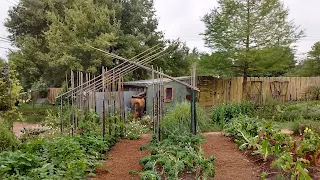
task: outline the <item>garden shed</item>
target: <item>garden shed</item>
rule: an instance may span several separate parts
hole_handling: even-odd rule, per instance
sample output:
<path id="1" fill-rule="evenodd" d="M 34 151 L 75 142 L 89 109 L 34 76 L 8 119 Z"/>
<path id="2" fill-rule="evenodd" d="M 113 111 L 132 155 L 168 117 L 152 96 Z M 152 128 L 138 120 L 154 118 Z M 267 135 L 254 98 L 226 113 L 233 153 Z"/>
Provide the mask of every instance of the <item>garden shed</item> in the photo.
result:
<path id="1" fill-rule="evenodd" d="M 174 105 L 175 103 L 183 101 L 187 99 L 189 99 L 188 90 L 185 86 L 172 80 L 167 78 L 162 78 L 162 82 L 164 86 L 164 108 L 167 108 Z M 154 94 L 156 94 L 157 93 L 152 91 L 154 91 L 153 84 L 158 84 L 160 83 L 160 79 L 151 79 L 147 80 L 140 80 L 136 81 L 126 82 L 123 83 L 124 89 L 124 91 L 136 92 L 136 94 L 138 94 L 142 92 L 146 92 L 146 105 L 145 110 L 147 114 L 151 114 L 152 112 L 153 103 L 152 99 Z M 190 76 L 185 76 L 181 77 L 176 77 L 175 79 L 179 80 L 186 83 L 190 84 L 191 78 Z"/>

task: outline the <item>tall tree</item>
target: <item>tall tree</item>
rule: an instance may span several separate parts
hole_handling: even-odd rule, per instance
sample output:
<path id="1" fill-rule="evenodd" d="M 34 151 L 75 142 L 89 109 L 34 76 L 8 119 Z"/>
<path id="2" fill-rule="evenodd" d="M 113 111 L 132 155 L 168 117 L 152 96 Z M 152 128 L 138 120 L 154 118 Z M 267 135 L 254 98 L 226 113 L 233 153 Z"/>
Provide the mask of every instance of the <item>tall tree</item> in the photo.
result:
<path id="1" fill-rule="evenodd" d="M 218 2 L 219 6 L 203 17 L 202 21 L 205 23 L 206 29 L 204 34 L 206 46 L 224 53 L 228 55 L 229 65 L 237 73 L 241 73 L 243 77 L 243 95 L 245 95 L 247 81 L 247 77 L 252 74 L 260 74 L 257 72 L 261 72 L 262 68 L 258 66 L 262 63 L 268 63 L 269 59 L 263 58 L 259 58 L 264 52 L 271 48 L 282 48 L 287 49 L 303 35 L 303 32 L 298 30 L 298 28 L 293 21 L 289 21 L 288 18 L 289 10 L 285 8 L 283 3 L 279 0 L 219 0 Z M 276 61 L 269 64 L 276 64 L 277 62 L 281 62 L 281 58 Z"/>
<path id="2" fill-rule="evenodd" d="M 312 50 L 308 52 L 308 57 L 298 65 L 294 72 L 293 71 L 290 75 L 306 76 L 307 77 L 316 76 L 320 76 L 320 42 L 316 42 L 312 47 Z"/>
<path id="3" fill-rule="evenodd" d="M 111 68 L 118 63 L 99 52 L 91 50 L 88 45 L 94 46 L 128 58 L 130 58 L 146 50 L 146 49 L 159 44 L 164 47 L 166 44 L 163 38 L 163 33 L 157 30 L 158 23 L 155 13 L 153 0 L 123 0 L 119 1 L 105 0 L 21 0 L 18 5 L 12 8 L 9 12 L 9 17 L 6 22 L 6 26 L 11 34 L 10 37 L 13 42 L 20 50 L 9 55 L 10 60 L 15 63 L 23 81 L 24 86 L 30 87 L 32 82 L 39 80 L 41 76 L 50 86 L 60 86 L 65 77 L 65 73 L 71 70 L 69 69 L 100 73 L 101 66 L 106 66 Z M 182 58 L 177 58 L 179 53 L 183 58 L 188 52 L 179 41 L 178 45 L 171 43 L 170 48 L 174 52 L 175 56 L 167 56 L 153 62 L 153 65 L 165 68 L 169 68 L 168 73 L 180 75 L 188 71 L 188 66 L 180 66 L 186 69 L 173 70 L 174 66 L 166 65 L 171 63 L 180 65 L 185 60 Z M 147 77 L 146 71 L 139 70 L 132 73 L 132 79 L 143 78 Z"/>

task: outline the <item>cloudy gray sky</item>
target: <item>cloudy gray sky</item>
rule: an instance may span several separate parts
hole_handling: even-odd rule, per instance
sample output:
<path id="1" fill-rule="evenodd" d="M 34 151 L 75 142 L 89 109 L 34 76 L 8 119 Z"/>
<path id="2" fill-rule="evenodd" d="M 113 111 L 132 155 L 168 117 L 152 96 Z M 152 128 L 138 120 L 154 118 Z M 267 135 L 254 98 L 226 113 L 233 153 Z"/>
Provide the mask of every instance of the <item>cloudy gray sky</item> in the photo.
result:
<path id="1" fill-rule="evenodd" d="M 186 41 L 188 46 L 192 48 L 195 47 L 202 51 L 210 51 L 204 47 L 204 43 L 201 36 L 198 34 L 204 32 L 204 25 L 200 20 L 201 17 L 215 7 L 217 4 L 217 0 L 155 0 L 155 6 L 159 20 L 159 29 L 165 32 L 165 37 L 172 39 L 180 38 L 181 40 Z M 290 10 L 290 18 L 294 20 L 296 24 L 300 25 L 305 31 L 306 37 L 299 41 L 297 51 L 298 56 L 310 50 L 311 46 L 317 41 L 320 41 L 320 20 L 318 19 L 320 16 L 320 11 L 318 10 L 320 6 L 320 0 L 283 0 L 286 6 L 288 6 Z M 7 10 L 19 0 L 0 0 L 0 37 L 6 37 L 8 34 L 3 24 L 7 15 Z M 8 50 L 7 48 L 11 48 L 9 43 L 0 41 L 0 57 L 6 57 Z"/>

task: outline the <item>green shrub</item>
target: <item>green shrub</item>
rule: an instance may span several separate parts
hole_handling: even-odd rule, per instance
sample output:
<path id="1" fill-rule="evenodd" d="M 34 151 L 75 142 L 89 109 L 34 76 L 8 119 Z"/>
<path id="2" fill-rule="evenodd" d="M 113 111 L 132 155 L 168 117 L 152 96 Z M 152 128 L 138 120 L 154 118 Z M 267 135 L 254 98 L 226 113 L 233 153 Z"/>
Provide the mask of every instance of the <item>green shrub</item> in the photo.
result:
<path id="1" fill-rule="evenodd" d="M 190 129 L 191 120 L 190 103 L 188 102 L 184 102 L 178 104 L 166 113 L 160 125 L 161 125 L 162 131 L 162 137 L 164 138 L 168 136 L 170 134 L 189 134 L 191 130 Z M 213 125 L 213 124 L 209 117 L 207 116 L 205 111 L 201 106 L 197 105 L 197 117 L 198 127 L 197 131 L 206 131 L 210 129 Z"/>
<path id="2" fill-rule="evenodd" d="M 173 135 L 169 135 L 168 138 L 162 141 L 158 144 L 153 141 L 148 146 L 143 148 L 151 148 L 152 150 L 151 155 L 143 157 L 139 163 L 144 165 L 144 172 L 140 173 L 141 180 L 152 179 L 160 179 L 164 176 L 169 179 L 179 179 L 180 173 L 188 171 L 188 172 L 192 171 L 195 172 L 195 179 L 204 179 L 213 178 L 215 174 L 214 161 L 214 155 L 208 158 L 204 157 L 204 153 L 201 147 L 201 145 L 204 141 L 202 136 L 195 136 Z"/>
<path id="3" fill-rule="evenodd" d="M 0 152 L 7 150 L 12 150 L 18 143 L 18 142 L 15 137 L 13 133 L 8 126 L 8 125 L 3 122 L 2 123 L 0 118 Z"/>
<path id="4" fill-rule="evenodd" d="M 318 120 L 320 120 L 320 102 L 318 101 L 309 101 L 311 102 L 306 102 L 292 103 L 280 106 L 277 106 L 277 107 L 276 111 L 274 111 L 273 120 L 283 122 L 288 121 L 293 121 L 301 119 Z"/>
<path id="5" fill-rule="evenodd" d="M 242 114 L 243 115 L 252 116 L 254 113 L 254 106 L 252 103 L 248 102 L 243 102 L 240 104 L 223 104 L 212 110 L 212 118 L 213 122 L 222 126 L 223 126 L 228 123 L 229 123 L 230 120 L 237 117 Z"/>
<path id="6" fill-rule="evenodd" d="M 255 108 L 255 115 L 260 117 L 261 118 L 268 119 L 272 119 L 277 112 L 282 109 L 283 104 L 282 103 L 280 100 L 277 100 L 270 97 L 268 97 L 263 103 Z"/>
<path id="7" fill-rule="evenodd" d="M 305 95 L 306 93 L 306 99 L 309 100 L 320 100 L 320 86 L 309 86 L 306 90 Z"/>

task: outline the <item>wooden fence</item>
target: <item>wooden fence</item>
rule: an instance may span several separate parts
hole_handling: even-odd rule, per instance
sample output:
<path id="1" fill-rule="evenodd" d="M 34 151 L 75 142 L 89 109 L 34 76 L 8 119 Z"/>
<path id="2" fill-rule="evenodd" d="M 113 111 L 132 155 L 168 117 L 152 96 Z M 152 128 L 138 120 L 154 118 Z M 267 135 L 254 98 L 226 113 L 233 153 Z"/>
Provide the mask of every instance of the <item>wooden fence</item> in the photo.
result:
<path id="1" fill-rule="evenodd" d="M 58 95 L 63 89 L 64 88 L 49 88 L 48 91 L 48 99 L 50 103 L 55 103 L 55 100 Z"/>
<path id="2" fill-rule="evenodd" d="M 246 90 L 245 97 L 243 97 L 242 82 L 243 84 L 243 77 L 237 77 L 229 79 L 204 76 L 200 76 L 198 79 L 198 86 L 200 90 L 198 101 L 201 105 L 206 106 L 216 106 L 223 103 L 231 102 L 238 103 L 245 100 L 253 101 L 257 103 L 262 103 L 269 99 L 277 99 L 283 101 L 296 101 L 305 99 L 306 95 L 305 92 L 308 87 L 314 85 L 320 86 L 320 77 L 248 77 Z"/>

